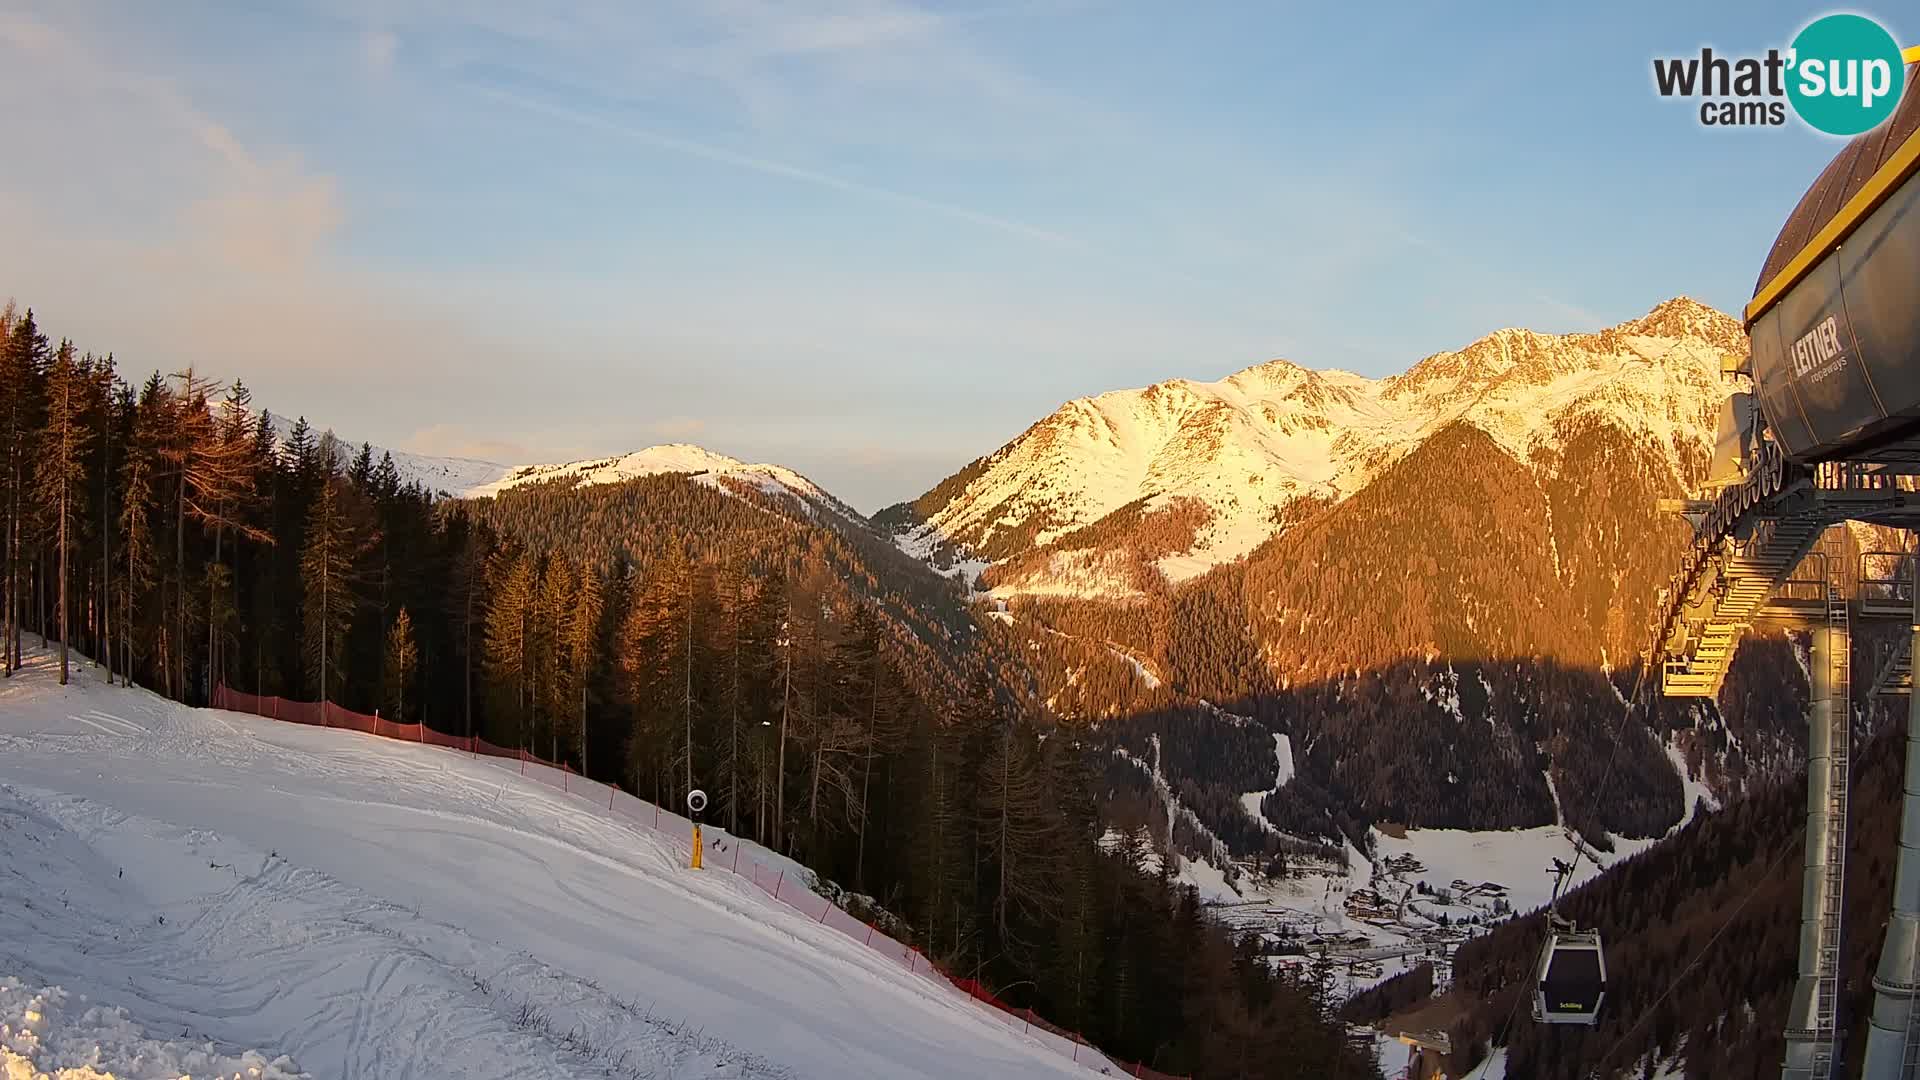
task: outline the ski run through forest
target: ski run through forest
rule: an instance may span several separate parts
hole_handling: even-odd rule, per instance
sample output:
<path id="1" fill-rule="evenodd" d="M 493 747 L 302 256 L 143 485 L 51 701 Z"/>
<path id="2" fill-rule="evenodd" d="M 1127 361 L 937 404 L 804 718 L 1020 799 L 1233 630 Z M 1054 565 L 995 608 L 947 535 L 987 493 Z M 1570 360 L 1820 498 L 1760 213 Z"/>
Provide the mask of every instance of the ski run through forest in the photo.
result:
<path id="1" fill-rule="evenodd" d="M 360 933 L 390 936 L 436 954 L 437 972 L 483 970 L 494 1001 L 537 1001 L 521 982 L 558 970 L 628 1004 L 658 1001 L 672 1023 L 649 1049 L 660 1075 L 676 1075 L 707 1035 L 741 1051 L 727 1060 L 776 1075 L 1054 1075 L 996 1070 L 1002 1050 L 955 1036 L 916 1050 L 923 1019 L 887 1018 L 874 999 L 845 1008 L 817 989 L 754 990 L 786 963 L 770 952 L 707 1002 L 736 1021 L 709 1029 L 676 991 L 715 939 L 786 940 L 757 908 L 691 924 L 664 915 L 659 896 L 734 887 L 685 881 L 625 832 L 569 836 L 566 859 L 533 876 L 499 842 L 520 823 L 459 826 L 457 839 L 392 846 L 381 774 L 356 774 L 296 735 L 164 705 L 206 705 L 216 685 L 338 706 L 528 750 L 671 806 L 692 782 L 713 794 L 709 820 L 806 868 L 837 901 L 1022 1009 L 1082 1034 L 1113 1057 L 1177 1075 L 1343 1077 L 1376 1075 L 1371 1045 L 1333 1018 L 1327 989 L 1276 970 L 1210 920 L 1170 872 L 1143 873 L 1141 852 L 1098 845 L 1097 790 L 1105 763 L 1069 729 L 1044 730 L 1011 707 L 985 659 L 926 641 L 967 632 L 954 586 L 928 571 L 865 571 L 872 554 L 804 509 L 750 483 L 730 486 L 659 475 L 589 490 L 535 483 L 482 500 L 451 499 L 404 478 L 394 463 L 296 421 L 284 436 L 239 380 L 220 385 L 192 370 L 127 378 L 115 360 L 49 336 L 28 311 L 8 308 L 0 325 L 0 569 L 10 701 L 38 702 L 33 718 L 9 714 L 62 769 L 36 772 L 8 745 L 7 813 L 62 850 L 83 893 L 131 832 L 286 888 L 344 918 Z M 456 1036 L 423 1000 L 410 1032 L 308 1039 L 350 1076 L 500 1075 L 478 1058 L 470 1073 L 432 1072 L 424 1057 Z M 235 999 L 195 1012 L 180 995 L 138 993 L 115 1004 L 147 1024 L 230 1041 L 273 1058 L 298 1031 L 279 983 L 280 1024 L 214 1023 Z M 203 893 L 168 879 L 112 887 L 108 922 L 136 922 L 143 903 L 210 911 Z M 831 1006 L 835 1025 L 863 1024 L 886 1067 L 842 1072 L 807 1017 Z M 411 788 L 405 829 L 469 813 L 482 792 L 462 782 Z M 143 718 L 103 712 L 168 739 L 165 768 L 144 739 L 84 704 L 108 683 L 151 690 Z M 43 945 L 0 933 L 0 977 L 45 994 L 64 964 L 34 963 Z M 122 959 L 207 985 L 188 942 Z M 283 952 L 231 961 L 269 982 L 322 959 Z M 648 859 L 654 885 L 607 880 L 583 896 L 578 876 Z M 568 906 L 596 914 L 549 954 L 547 920 Z M 661 980 L 614 984 L 641 939 Z M 391 920 L 430 920 L 436 944 L 412 942 Z M 354 793 L 295 797 L 300 784 L 331 778 Z M 83 746 L 115 750 L 108 768 L 64 753 Z M 521 896 L 534 876 L 568 897 Z M 68 725 L 57 738 L 33 729 L 36 717 Z"/>

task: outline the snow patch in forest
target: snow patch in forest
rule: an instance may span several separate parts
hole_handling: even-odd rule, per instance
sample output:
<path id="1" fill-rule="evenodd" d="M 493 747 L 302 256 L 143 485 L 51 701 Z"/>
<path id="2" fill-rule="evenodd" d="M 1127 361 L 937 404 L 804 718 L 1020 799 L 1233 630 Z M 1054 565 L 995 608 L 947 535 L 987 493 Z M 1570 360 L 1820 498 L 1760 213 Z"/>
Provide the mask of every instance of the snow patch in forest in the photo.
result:
<path id="1" fill-rule="evenodd" d="M 1212 889 L 1215 896 L 1229 896 L 1236 901 L 1241 897 L 1228 882 L 1232 862 L 1227 845 L 1189 809 L 1183 805 L 1166 780 L 1160 768 L 1160 742 L 1156 733 L 1150 739 L 1154 757 L 1152 764 L 1142 761 L 1123 748 L 1116 747 L 1113 752 L 1123 760 L 1130 762 L 1146 774 L 1162 803 L 1167 821 L 1167 833 L 1154 846 L 1168 852 L 1175 852 L 1175 821 L 1180 821 L 1205 842 L 1209 850 L 1200 860 L 1180 856 L 1178 868 L 1180 880 L 1201 890 L 1204 899 Z M 1158 872 L 1157 856 L 1151 872 Z M 1221 888 L 1228 890 L 1225 894 L 1218 893 Z M 1207 869 L 1196 869 L 1196 864 Z"/>
<path id="2" fill-rule="evenodd" d="M 1711 812 L 1721 809 L 1719 801 L 1703 778 L 1697 779 L 1693 777 L 1688 767 L 1685 754 L 1670 740 L 1662 746 L 1683 786 L 1683 815 L 1672 831 L 1683 828 L 1690 823 L 1696 812 L 1697 805 L 1703 800 Z"/>
<path id="3" fill-rule="evenodd" d="M 1177 861 L 1177 880 L 1196 889 L 1202 903 L 1228 903 L 1240 901 L 1243 897 L 1228 881 L 1224 872 L 1207 860 L 1187 858 L 1176 853 L 1174 857 Z"/>
<path id="4" fill-rule="evenodd" d="M 925 564 L 936 573 L 961 582 L 970 590 L 977 590 L 980 576 L 991 565 L 990 561 L 958 557 L 953 548 L 947 548 L 949 561 L 943 567 L 935 554 L 947 546 L 944 537 L 936 530 L 926 527 L 895 533 L 892 538 L 896 547 L 906 555 Z"/>
<path id="5" fill-rule="evenodd" d="M 1452 716 L 1458 722 L 1464 722 L 1459 691 L 1459 676 L 1449 663 L 1444 674 L 1437 675 L 1433 688 L 1423 686 L 1421 691 L 1424 698 Z"/>
<path id="6" fill-rule="evenodd" d="M 1106 648 L 1118 658 L 1128 663 L 1135 671 L 1137 676 L 1149 690 L 1158 689 L 1161 685 L 1161 680 L 1147 667 L 1145 663 L 1128 652 L 1109 642 Z"/>
<path id="7" fill-rule="evenodd" d="M 1250 818 L 1269 832 L 1279 834 L 1279 830 L 1267 819 L 1261 808 L 1263 800 L 1269 795 L 1275 794 L 1291 780 L 1294 774 L 1294 766 L 1289 735 L 1275 733 L 1273 737 L 1276 757 L 1276 780 L 1270 789 L 1246 793 L 1240 797 L 1241 804 Z"/>

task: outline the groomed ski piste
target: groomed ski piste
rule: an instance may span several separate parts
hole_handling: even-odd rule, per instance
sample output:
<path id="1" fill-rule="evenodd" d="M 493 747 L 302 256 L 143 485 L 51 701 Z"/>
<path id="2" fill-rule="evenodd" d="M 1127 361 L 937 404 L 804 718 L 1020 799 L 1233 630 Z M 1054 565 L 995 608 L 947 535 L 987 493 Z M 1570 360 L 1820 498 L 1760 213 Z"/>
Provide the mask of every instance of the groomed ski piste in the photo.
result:
<path id="1" fill-rule="evenodd" d="M 686 869 L 686 851 L 655 833 L 516 774 L 515 765 L 438 748 L 179 705 L 143 690 L 107 686 L 104 671 L 76 656 L 71 686 L 57 685 L 57 661 L 41 650 L 0 691 L 0 1075 L 71 1079 L 193 1077 L 374 1079 L 531 1077 L 771 1078 L 1081 1078 L 1122 1071 L 1087 1047 L 1073 1063 L 941 980 L 918 973 L 769 897 L 742 875 Z M 747 844 L 746 850 L 771 867 L 780 857 Z"/>

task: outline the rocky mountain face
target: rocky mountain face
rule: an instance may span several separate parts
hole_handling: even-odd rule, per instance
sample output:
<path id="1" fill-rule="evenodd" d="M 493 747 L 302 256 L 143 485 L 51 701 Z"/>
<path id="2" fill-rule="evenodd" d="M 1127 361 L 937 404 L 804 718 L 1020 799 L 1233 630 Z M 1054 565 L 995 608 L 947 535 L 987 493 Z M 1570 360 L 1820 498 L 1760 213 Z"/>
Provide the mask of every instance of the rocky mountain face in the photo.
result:
<path id="1" fill-rule="evenodd" d="M 904 548 L 940 564 L 977 566 L 999 612 L 987 628 L 1025 658 L 1035 708 L 1094 727 L 1134 753 L 1165 747 L 1168 785 L 1215 835 L 1258 844 L 1275 830 L 1246 829 L 1244 795 L 1271 784 L 1271 733 L 1288 735 L 1296 766 L 1291 783 L 1259 800 L 1264 818 L 1284 837 L 1357 836 L 1371 823 L 1487 830 L 1570 822 L 1603 846 L 1610 835 L 1655 837 L 1688 816 L 1698 798 L 1718 801 L 1794 770 L 1802 759 L 1803 645 L 1779 634 L 1754 636 L 1718 704 L 1655 702 L 1628 715 L 1653 600 L 1690 536 L 1684 522 L 1655 508 L 1696 485 L 1709 459 L 1715 410 L 1731 388 L 1720 375 L 1722 357 L 1746 350 L 1734 319 L 1682 297 L 1607 331 L 1563 336 L 1507 329 L 1378 381 L 1274 361 L 1211 384 L 1176 381 L 1074 401 L 915 501 L 882 516 Z"/>
<path id="2" fill-rule="evenodd" d="M 1182 379 L 1070 401 L 996 452 L 967 466 L 912 503 L 887 513 L 908 549 L 987 561 L 986 579 L 998 595 L 1136 597 L 1247 555 L 1291 523 L 1364 490 L 1396 463 L 1455 425 L 1471 425 L 1531 472 L 1551 479 L 1582 434 L 1611 428 L 1647 460 L 1654 484 L 1671 494 L 1695 477 L 1707 458 L 1714 410 L 1727 391 L 1719 375 L 1721 356 L 1745 353 L 1744 338 L 1733 318 L 1680 297 L 1635 320 L 1596 333 L 1555 335 L 1516 329 L 1498 331 L 1457 351 L 1429 355 L 1403 374 L 1377 380 L 1275 360 L 1207 384 Z"/>

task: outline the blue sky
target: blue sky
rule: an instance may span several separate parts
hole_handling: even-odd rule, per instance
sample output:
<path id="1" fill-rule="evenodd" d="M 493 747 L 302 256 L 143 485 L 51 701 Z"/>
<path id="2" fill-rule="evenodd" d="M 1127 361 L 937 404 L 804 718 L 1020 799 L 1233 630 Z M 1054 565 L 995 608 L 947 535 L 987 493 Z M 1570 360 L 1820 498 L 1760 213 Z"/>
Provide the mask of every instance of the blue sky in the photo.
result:
<path id="1" fill-rule="evenodd" d="M 798 468 L 865 510 L 914 495 L 1074 396 L 1177 377 L 1209 379 L 1276 357 L 1381 376 L 1505 325 L 1569 331 L 1617 324 L 1680 292 L 1736 311 L 1783 217 L 1839 143 L 1803 129 L 1704 130 L 1689 105 L 1654 96 L 1653 56 L 1764 50 L 1828 9 L 1787 4 L 1317 5 L 1031 0 L 912 4 L 899 0 L 591 0 L 269 0 L 248 4 L 29 2 L 0 8 L 0 100 L 8 101 L 0 179 L 0 286 L 86 348 L 113 350 L 134 373 L 187 364 L 248 379 L 262 403 L 386 445 L 512 461 L 568 459 L 678 440 Z M 1920 31 L 1870 7 L 1909 45 Z"/>

